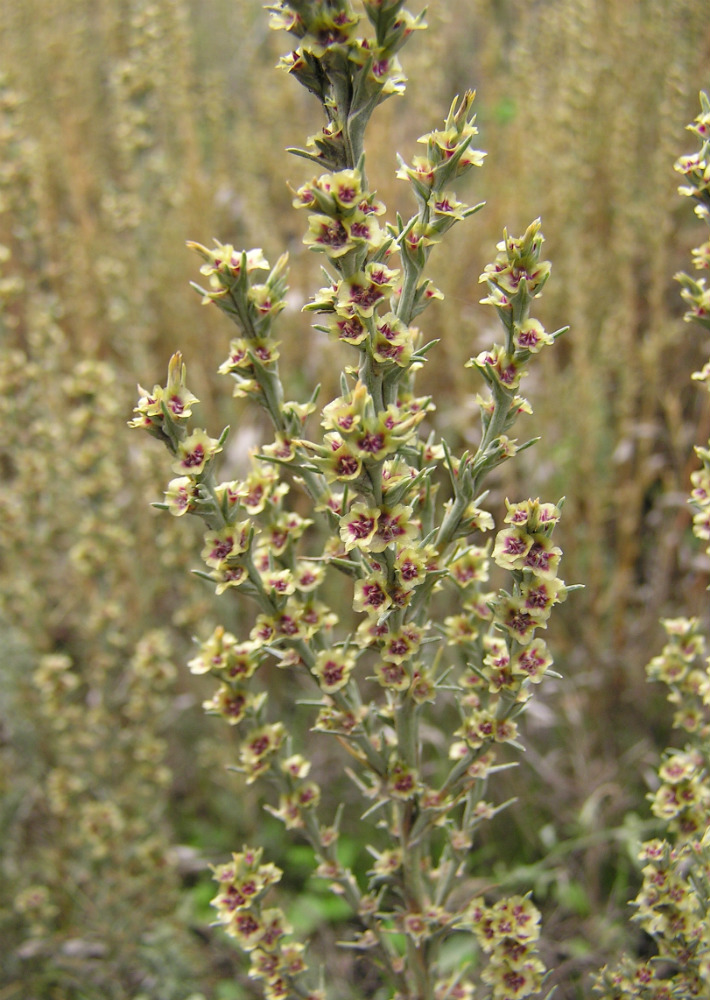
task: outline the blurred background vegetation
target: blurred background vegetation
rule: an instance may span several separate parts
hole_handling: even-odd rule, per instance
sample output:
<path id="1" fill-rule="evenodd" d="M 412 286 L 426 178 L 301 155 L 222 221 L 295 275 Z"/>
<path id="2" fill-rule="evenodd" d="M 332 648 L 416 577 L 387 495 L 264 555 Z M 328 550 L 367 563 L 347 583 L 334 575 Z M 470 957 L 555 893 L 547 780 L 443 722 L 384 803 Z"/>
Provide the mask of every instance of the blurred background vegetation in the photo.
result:
<path id="1" fill-rule="evenodd" d="M 199 703 L 210 692 L 185 670 L 193 635 L 204 637 L 218 620 L 238 629 L 238 611 L 224 609 L 188 574 L 197 557 L 189 528 L 149 509 L 170 475 L 163 455 L 127 429 L 137 382 L 161 382 L 171 352 L 182 349 L 208 428 L 234 427 L 226 460 L 235 467 L 264 428 L 215 374 L 231 332 L 187 287 L 198 268 L 185 240 L 263 247 L 272 261 L 285 246 L 291 254 L 291 308 L 283 318 L 283 366 L 296 399 L 318 379 L 330 393 L 339 350 L 311 331 L 299 308 L 320 283 L 318 261 L 301 246 L 303 218 L 292 210 L 286 178 L 296 187 L 313 172 L 283 151 L 320 127 L 318 109 L 294 83 L 271 69 L 287 40 L 272 35 L 258 0 L 6 0 L 0 32 L 0 470 L 0 788 L 1 1000 L 185 999 L 193 993 L 224 1000 L 250 996 L 228 943 L 208 927 L 211 884 L 204 867 L 258 834 L 271 858 L 290 871 L 286 889 L 301 899 L 292 919 L 305 934 L 316 928 L 323 948 L 338 938 L 339 902 L 310 886 L 308 853 L 289 843 L 225 767 L 231 756 L 223 725 L 203 717 Z M 422 379 L 439 402 L 437 421 L 457 446 L 476 438 L 475 385 L 462 363 L 492 340 L 477 280 L 505 226 L 515 234 L 540 214 L 553 269 L 540 316 L 551 330 L 569 322 L 571 330 L 525 390 L 536 411 L 527 426 L 543 440 L 501 476 L 490 500 L 567 496 L 561 534 L 566 581 L 586 584 L 558 613 L 551 640 L 563 681 L 548 682 L 526 720 L 528 754 L 498 793 L 520 799 L 497 819 L 474 853 L 476 869 L 518 891 L 532 887 L 545 917 L 548 962 L 563 999 L 585 996 L 585 975 L 621 948 L 644 949 L 627 922 L 626 902 L 635 892 L 634 841 L 648 815 L 644 795 L 670 726 L 663 696 L 645 683 L 643 665 L 660 647 L 659 615 L 705 612 L 704 560 L 692 545 L 685 499 L 694 443 L 710 434 L 708 394 L 694 392 L 688 378 L 708 352 L 684 324 L 674 276 L 698 239 L 692 215 L 677 196 L 673 160 L 690 146 L 684 132 L 710 67 L 710 7 L 695 0 L 449 0 L 431 3 L 429 29 L 404 52 L 410 90 L 376 114 L 369 145 L 368 175 L 390 208 L 408 212 L 405 187 L 394 180 L 396 151 L 409 159 L 417 137 L 441 122 L 455 93 L 478 88 L 480 146 L 489 154 L 466 201 L 487 200 L 486 209 L 454 232 L 431 274 L 447 298 L 427 313 L 428 333 L 443 338 Z M 344 997 L 352 995 L 346 958 L 334 973 Z M 347 842 L 354 866 L 366 864 L 363 843 Z"/>

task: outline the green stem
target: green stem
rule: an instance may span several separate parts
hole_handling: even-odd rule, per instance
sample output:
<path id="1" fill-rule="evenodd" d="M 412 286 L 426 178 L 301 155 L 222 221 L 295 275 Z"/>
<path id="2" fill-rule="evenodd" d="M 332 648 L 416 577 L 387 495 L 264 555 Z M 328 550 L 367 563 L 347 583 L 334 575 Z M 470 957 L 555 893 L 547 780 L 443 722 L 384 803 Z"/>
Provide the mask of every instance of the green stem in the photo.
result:
<path id="1" fill-rule="evenodd" d="M 282 383 L 277 371 L 269 371 L 262 366 L 255 363 L 255 373 L 265 398 L 266 408 L 277 431 L 281 433 L 286 432 L 286 425 L 283 413 L 284 392 Z"/>
<path id="2" fill-rule="evenodd" d="M 484 456 L 489 447 L 503 431 L 510 409 L 510 405 L 514 394 L 496 384 L 492 389 L 494 404 L 494 411 L 487 426 L 473 462 L 474 467 L 477 463 L 479 456 Z"/>
<path id="3" fill-rule="evenodd" d="M 412 803 L 408 802 L 402 812 L 400 823 L 401 829 L 400 838 L 403 860 L 403 886 L 406 905 L 411 913 L 424 913 L 427 907 L 428 901 L 422 874 L 422 863 L 424 856 L 430 857 L 429 844 L 425 853 L 421 841 L 413 844 L 409 839 L 409 830 L 411 823 Z M 411 936 L 407 935 L 408 978 L 412 984 L 410 995 L 413 1000 L 432 1000 L 433 994 L 431 975 L 434 966 L 431 941 L 416 942 Z"/>
<path id="4" fill-rule="evenodd" d="M 417 266 L 402 253 L 403 264 L 405 275 L 400 298 L 396 313 L 398 317 L 404 323 L 408 325 L 411 321 L 411 316 L 414 299 L 421 271 Z"/>

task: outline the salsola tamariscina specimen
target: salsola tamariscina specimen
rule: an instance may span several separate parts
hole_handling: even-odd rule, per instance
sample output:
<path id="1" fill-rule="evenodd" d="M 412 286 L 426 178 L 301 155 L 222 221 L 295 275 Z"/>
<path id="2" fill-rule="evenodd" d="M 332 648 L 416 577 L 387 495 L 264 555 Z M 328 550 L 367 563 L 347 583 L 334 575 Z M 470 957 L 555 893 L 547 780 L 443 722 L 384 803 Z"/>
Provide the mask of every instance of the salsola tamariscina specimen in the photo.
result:
<path id="1" fill-rule="evenodd" d="M 538 221 L 518 239 L 506 234 L 481 278 L 503 327 L 502 341 L 468 362 L 482 380 L 480 443 L 457 458 L 426 424 L 434 403 L 415 391 L 415 378 L 431 347 L 414 321 L 440 293 L 425 275 L 428 258 L 452 226 L 478 210 L 458 200 L 455 184 L 484 158 L 471 144 L 476 134 L 472 92 L 453 102 L 443 126 L 421 137 L 422 154 L 400 164 L 398 175 L 411 189 L 416 209 L 410 219 L 384 222 L 386 209 L 367 184 L 364 147 L 365 126 L 377 105 L 405 88 L 397 53 L 424 20 L 405 11 L 402 0 L 369 0 L 358 13 L 348 0 L 295 0 L 270 5 L 272 26 L 294 35 L 296 48 L 282 60 L 282 66 L 321 101 L 327 124 L 296 153 L 317 165 L 319 174 L 297 191 L 294 205 L 309 212 L 305 244 L 323 257 L 325 282 L 306 308 L 318 315 L 317 331 L 342 343 L 346 360 L 338 396 L 324 405 L 315 421 L 316 393 L 303 403 L 289 400 L 280 375 L 275 327 L 285 304 L 287 257 L 270 267 L 261 251 L 191 244 L 203 259 L 203 301 L 224 311 L 239 331 L 220 370 L 231 377 L 236 397 L 250 397 L 269 417 L 275 438 L 252 457 L 251 470 L 244 480 L 219 482 L 216 467 L 227 433 L 215 438 L 190 423 L 195 398 L 186 386 L 182 356 L 172 357 L 166 386 L 142 391 L 133 423 L 168 445 L 175 473 L 163 505 L 174 515 L 193 514 L 205 522 L 202 575 L 223 595 L 252 603 L 255 618 L 248 636 L 236 637 L 219 626 L 189 665 L 220 683 L 206 707 L 242 733 L 237 766 L 248 784 L 262 779 L 273 791 L 266 808 L 311 845 L 320 876 L 351 905 L 353 926 L 344 944 L 372 962 L 385 996 L 422 1000 L 473 997 L 477 984 L 500 1000 L 537 993 L 545 971 L 537 952 L 539 915 L 529 897 L 496 898 L 461 891 L 477 826 L 500 810 L 485 798 L 490 777 L 505 766 L 499 751 L 518 740 L 517 717 L 552 663 L 542 632 L 567 589 L 557 575 L 561 552 L 552 539 L 560 505 L 532 500 L 510 503 L 494 543 L 483 540 L 495 521 L 481 506 L 487 474 L 524 447 L 510 435 L 518 416 L 531 410 L 518 388 L 537 352 L 556 340 L 530 312 L 549 275 Z M 325 998 L 327 974 L 313 977 L 271 890 L 282 874 L 258 849 L 246 848 L 215 869 L 217 918 L 250 958 L 250 971 L 268 998 Z M 296 694 L 309 686 L 313 740 L 328 739 L 347 750 L 348 771 L 363 802 L 359 817 L 351 819 L 321 792 L 308 752 L 272 713 L 259 667 L 275 659 Z M 362 883 L 339 859 L 340 824 L 352 822 L 370 845 L 372 868 Z M 462 933 L 471 939 L 463 961 L 444 972 L 439 960 L 444 941 Z M 348 619 L 340 621 L 327 599 L 339 590 L 347 594 Z M 305 490 L 313 517 L 300 515 L 288 498 Z M 491 560 L 505 573 L 505 588 L 494 589 L 488 577 Z"/>
<path id="2" fill-rule="evenodd" d="M 647 667 L 648 679 L 664 683 L 668 689 L 668 701 L 675 707 L 673 723 L 687 741 L 682 749 L 668 749 L 658 770 L 659 786 L 650 797 L 652 813 L 666 826 L 665 834 L 642 844 L 640 856 L 644 863 L 642 887 L 634 902 L 634 918 L 655 942 L 658 954 L 649 961 L 636 961 L 629 957 L 602 970 L 595 989 L 607 1000 L 670 1000 L 710 996 L 710 760 L 710 675 L 707 642 L 701 622 L 696 617 L 663 620 L 668 642 Z M 701 92 L 701 113 L 688 128 L 700 141 L 700 151 L 679 158 L 675 167 L 686 179 L 679 192 L 694 199 L 696 215 L 710 225 L 710 99 Z M 710 441 L 707 446 L 695 448 L 701 467 L 692 474 L 693 532 L 706 545 L 710 539 Z M 705 276 L 696 279 L 682 272 L 676 276 L 682 286 L 681 294 L 687 306 L 685 320 L 698 322 L 710 331 L 710 290 Z M 710 267 L 710 238 L 692 252 L 696 269 L 705 271 Z M 692 377 L 710 389 L 710 361 Z"/>

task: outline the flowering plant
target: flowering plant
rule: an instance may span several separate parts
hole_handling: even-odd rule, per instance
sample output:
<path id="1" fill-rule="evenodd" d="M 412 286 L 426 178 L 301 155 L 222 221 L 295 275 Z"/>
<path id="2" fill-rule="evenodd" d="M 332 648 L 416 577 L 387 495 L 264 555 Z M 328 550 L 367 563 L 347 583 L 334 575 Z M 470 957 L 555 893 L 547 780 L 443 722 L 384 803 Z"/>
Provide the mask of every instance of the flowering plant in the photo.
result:
<path id="1" fill-rule="evenodd" d="M 405 89 L 397 53 L 424 21 L 404 9 L 404 0 L 364 0 L 358 13 L 350 0 L 284 0 L 269 6 L 272 27 L 290 32 L 297 46 L 280 64 L 319 99 L 327 124 L 296 153 L 318 166 L 318 175 L 295 191 L 294 205 L 309 212 L 304 244 L 323 258 L 325 282 L 305 308 L 317 316 L 316 329 L 348 350 L 337 397 L 324 404 L 315 427 L 317 390 L 305 401 L 290 400 L 280 373 L 276 330 L 286 303 L 287 256 L 270 265 L 260 250 L 190 244 L 202 258 L 202 301 L 223 311 L 238 329 L 220 371 L 232 379 L 234 396 L 250 398 L 268 417 L 275 437 L 254 455 L 245 478 L 219 481 L 217 469 L 228 431 L 214 438 L 190 422 L 196 399 L 187 387 L 182 355 L 171 358 L 166 385 L 141 391 L 132 426 L 146 430 L 168 447 L 176 476 L 166 489 L 165 509 L 175 516 L 194 515 L 205 523 L 202 576 L 221 594 L 250 602 L 255 612 L 249 635 L 237 637 L 221 626 L 204 639 L 189 669 L 219 682 L 205 708 L 240 730 L 238 767 L 247 783 L 262 781 L 275 789 L 266 808 L 311 845 L 319 876 L 347 901 L 353 913 L 352 931 L 343 945 L 368 957 L 388 995 L 406 998 L 470 998 L 479 979 L 501 1000 L 537 993 L 545 971 L 537 950 L 540 917 L 530 897 L 494 898 L 469 883 L 468 859 L 478 826 L 504 807 L 487 801 L 488 781 L 509 764 L 501 751 L 519 745 L 518 716 L 553 662 L 541 633 L 568 589 L 558 575 L 561 551 L 552 539 L 562 505 L 531 499 L 507 503 L 494 543 L 483 538 L 495 529 L 494 516 L 483 507 L 489 473 L 530 444 L 510 436 L 519 416 L 531 408 L 518 389 L 536 355 L 564 331 L 547 332 L 530 313 L 549 276 L 538 220 L 520 238 L 506 234 L 480 278 L 502 327 L 501 342 L 469 359 L 481 382 L 479 446 L 457 457 L 432 426 L 433 399 L 416 393 L 416 377 L 432 347 L 415 321 L 441 293 L 425 274 L 430 255 L 452 227 L 480 209 L 458 200 L 458 182 L 484 159 L 471 145 L 476 133 L 472 91 L 453 101 L 443 126 L 420 137 L 423 153 L 399 164 L 397 176 L 410 186 L 415 208 L 409 220 L 384 221 L 386 209 L 367 182 L 364 141 L 367 122 L 379 103 Z M 269 999 L 325 996 L 271 891 L 283 873 L 247 846 L 215 870 L 217 919 L 250 957 L 250 971 Z M 362 806 L 358 824 L 367 824 L 372 866 L 363 885 L 337 852 L 339 833 L 350 816 L 325 795 L 304 746 L 273 713 L 262 678 L 267 661 L 275 662 L 313 712 L 312 739 L 331 739 L 343 749 Z M 442 963 L 442 944 L 455 934 L 469 935 L 471 946 L 453 970 Z M 347 621 L 329 596 L 346 594 Z M 491 582 L 492 562 L 501 573 L 502 586 Z"/>
<path id="2" fill-rule="evenodd" d="M 706 639 L 699 619 L 684 617 L 662 621 L 668 640 L 660 654 L 652 659 L 647 668 L 649 679 L 664 683 L 668 689 L 668 699 L 675 709 L 673 723 L 687 741 L 683 748 L 667 750 L 658 771 L 659 785 L 650 796 L 652 813 L 666 826 L 666 835 L 642 844 L 643 885 L 634 903 L 635 919 L 654 941 L 658 952 L 653 959 L 641 963 L 626 957 L 616 966 L 603 969 L 596 987 L 609 1000 L 660 1000 L 706 996 L 710 985 L 710 790 L 707 779 L 710 766 L 710 673 Z M 694 198 L 697 217 L 710 224 L 710 99 L 701 92 L 701 113 L 688 128 L 700 139 L 700 151 L 679 158 L 675 167 L 686 179 L 679 193 Z M 693 532 L 706 544 L 710 538 L 710 445 L 695 448 L 701 466 L 692 475 Z M 682 272 L 676 276 L 682 286 L 681 294 L 687 306 L 686 321 L 696 320 L 710 330 L 710 293 L 704 276 L 697 280 Z M 696 268 L 705 271 L 710 264 L 710 238 L 692 252 Z M 710 361 L 692 377 L 710 387 Z"/>

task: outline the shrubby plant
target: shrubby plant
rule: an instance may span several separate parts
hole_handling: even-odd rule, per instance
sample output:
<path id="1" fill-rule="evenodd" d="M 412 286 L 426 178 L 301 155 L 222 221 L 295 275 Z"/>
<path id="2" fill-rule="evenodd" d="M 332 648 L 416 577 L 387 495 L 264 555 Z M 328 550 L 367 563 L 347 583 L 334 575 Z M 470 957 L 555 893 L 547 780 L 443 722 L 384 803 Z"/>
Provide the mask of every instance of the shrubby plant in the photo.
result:
<path id="1" fill-rule="evenodd" d="M 566 496 L 565 577 L 584 581 L 586 590 L 558 610 L 555 649 L 565 660 L 565 685 L 549 684 L 545 700 L 554 709 L 530 722 L 540 728 L 530 766 L 504 775 L 507 798 L 524 793 L 530 805 L 521 822 L 500 821 L 496 829 L 512 856 L 538 857 L 540 829 L 552 825 L 556 839 L 604 835 L 643 795 L 643 782 L 627 783 L 628 763 L 651 758 L 648 718 L 660 725 L 652 687 L 639 682 L 660 614 L 675 614 L 695 579 L 677 482 L 688 477 L 684 467 L 700 413 L 683 389 L 687 371 L 700 367 L 666 283 L 693 240 L 675 204 L 670 163 L 704 71 L 709 8 L 692 0 L 675 0 L 646 17 L 642 8 L 574 0 L 522 6 L 512 0 L 449 0 L 429 10 L 430 30 L 407 49 L 408 100 L 387 102 L 373 119 L 367 147 L 412 150 L 417 137 L 474 78 L 491 169 L 477 172 L 477 198 L 489 204 L 471 226 L 457 226 L 447 235 L 448 253 L 431 257 L 429 275 L 448 295 L 426 314 L 428 338 L 442 338 L 418 385 L 437 400 L 435 419 L 456 452 L 475 444 L 475 406 L 465 359 L 485 346 L 485 313 L 475 280 L 504 223 L 517 234 L 539 213 L 556 273 L 537 309 L 543 325 L 561 316 L 577 333 L 544 355 L 524 393 L 535 399 L 534 430 L 546 443 L 504 467 L 500 477 L 509 496 Z M 153 384 L 176 344 L 190 360 L 190 385 L 203 401 L 201 420 L 216 428 L 230 422 L 240 436 L 251 433 L 254 409 L 217 391 L 221 315 L 174 291 L 193 274 L 186 238 L 263 245 L 274 260 L 282 247 L 290 247 L 289 308 L 311 294 L 313 257 L 298 247 L 302 215 L 291 211 L 279 134 L 295 145 L 310 95 L 296 87 L 258 86 L 274 49 L 260 5 L 248 0 L 125 0 L 7 0 L 0 37 L 0 62 L 20 100 L 26 137 L 32 146 L 38 248 L 22 262 L 44 292 L 50 291 L 71 358 L 102 358 L 116 376 L 113 401 L 125 412 L 138 371 Z M 185 583 L 177 565 L 170 574 L 152 572 L 154 522 L 142 516 L 143 495 L 133 470 L 121 479 L 122 527 L 135 540 L 136 603 L 163 625 L 170 614 L 151 588 Z M 303 364 L 306 385 L 323 382 L 323 401 L 337 395 L 337 345 L 309 331 L 283 340 L 280 350 L 294 397 L 306 396 L 297 372 Z M 593 908 L 623 881 L 624 854 L 610 867 L 606 851 L 575 852 L 558 885 L 565 935 L 575 923 L 564 905 L 567 878 Z M 46 594 L 61 581 L 61 559 L 51 544 L 23 563 Z M 369 179 L 389 208 L 406 206 L 404 185 L 371 155 Z M 151 449 L 109 423 L 101 435 L 106 452 L 147 454 Z M 190 781 L 191 798 L 181 803 L 178 836 L 186 837 L 185 815 L 216 805 L 215 796 Z M 59 434 L 48 452 L 53 468 L 67 468 L 73 444 Z M 572 933 L 593 950 L 600 941 L 592 921 L 583 920 Z M 169 518 L 160 525 L 161 561 L 187 554 L 167 541 Z M 533 384 L 550 378 L 577 391 L 545 394 Z M 24 212 L 4 218 L 24 243 Z M 23 570 L 12 576 L 17 589 L 25 589 Z M 55 359 L 42 360 L 49 384 Z"/>
<path id="2" fill-rule="evenodd" d="M 294 0 L 269 5 L 272 27 L 291 33 L 295 47 L 280 64 L 321 101 L 327 124 L 295 153 L 317 166 L 318 174 L 294 192 L 294 205 L 309 212 L 304 243 L 323 258 L 323 284 L 305 308 L 317 316 L 316 329 L 348 350 L 337 396 L 317 410 L 318 389 L 306 400 L 291 400 L 279 370 L 278 318 L 286 304 L 287 257 L 270 266 L 261 250 L 191 244 L 202 258 L 202 301 L 223 311 L 238 329 L 220 371 L 232 378 L 234 396 L 253 401 L 269 418 L 275 438 L 254 454 L 246 477 L 220 481 L 217 469 L 228 431 L 214 437 L 191 421 L 197 399 L 188 387 L 181 353 L 171 358 L 166 385 L 142 391 L 132 424 L 165 443 L 174 461 L 163 507 L 177 517 L 192 515 L 205 522 L 202 576 L 223 596 L 252 603 L 251 630 L 237 637 L 220 625 L 203 640 L 189 668 L 219 681 L 205 707 L 239 732 L 237 768 L 245 781 L 271 787 L 266 809 L 309 843 L 319 876 L 348 902 L 354 918 L 345 945 L 377 968 L 384 996 L 470 998 L 481 981 L 499 998 L 525 997 L 540 990 L 545 970 L 538 952 L 539 914 L 529 896 L 500 897 L 466 866 L 478 827 L 504 806 L 489 799 L 491 778 L 511 764 L 507 750 L 520 746 L 518 718 L 553 662 L 544 638 L 551 612 L 569 591 L 558 574 L 561 551 L 553 540 L 562 502 L 508 501 L 498 529 L 485 504 L 486 483 L 496 468 L 532 443 L 511 436 L 519 417 L 532 409 L 518 390 L 538 354 L 564 331 L 547 332 L 531 311 L 549 276 L 538 220 L 519 237 L 505 235 L 480 278 L 501 326 L 501 340 L 468 361 L 479 384 L 480 436 L 476 447 L 457 456 L 429 425 L 435 402 L 416 393 L 416 377 L 432 347 L 415 321 L 442 294 L 425 274 L 430 255 L 452 227 L 480 209 L 459 200 L 458 184 L 484 157 L 471 146 L 477 130 L 470 91 L 454 101 L 442 126 L 421 137 L 422 152 L 398 167 L 415 203 L 411 217 L 385 221 L 386 208 L 368 185 L 365 150 L 366 123 L 379 104 L 405 89 L 398 53 L 424 20 L 404 9 L 403 0 L 369 0 L 358 10 L 348 1 Z M 283 875 L 253 844 L 215 868 L 217 919 L 250 957 L 250 972 L 268 998 L 326 996 L 324 980 L 308 968 L 303 943 L 294 937 L 272 888 Z M 327 738 L 340 748 L 356 791 L 359 810 L 329 800 L 311 766 L 311 740 Z M 272 713 L 264 675 L 274 661 L 299 702 L 312 713 L 312 736 L 305 739 Z M 367 825 L 372 866 L 363 885 L 337 852 L 340 832 L 349 824 Z M 452 960 L 449 944 L 463 934 L 468 942 L 463 959 Z"/>
<path id="3" fill-rule="evenodd" d="M 668 639 L 661 653 L 652 659 L 647 668 L 649 679 L 666 684 L 674 711 L 673 724 L 687 741 L 682 748 L 667 750 L 658 771 L 659 785 L 650 796 L 652 813 L 663 823 L 663 834 L 643 844 L 640 856 L 644 863 L 642 888 L 636 898 L 634 918 L 656 944 L 657 956 L 642 963 L 629 958 L 603 970 L 597 984 L 598 991 L 611 1000 L 630 998 L 653 1000 L 706 996 L 710 985 L 710 790 L 707 783 L 710 764 L 710 672 L 704 623 L 697 618 L 682 617 L 662 621 Z M 679 192 L 696 200 L 695 212 L 706 224 L 710 222 L 710 102 L 706 93 L 701 93 L 701 112 L 689 128 L 701 141 L 699 152 L 680 157 L 675 167 L 686 179 Z M 701 466 L 692 475 L 693 533 L 706 544 L 710 536 L 710 446 L 695 448 Z M 697 280 L 684 273 L 678 275 L 687 309 L 685 318 L 710 329 L 710 293 L 705 276 Z M 710 264 L 710 239 L 692 251 L 695 268 L 704 272 Z M 710 361 L 692 377 L 708 386 L 710 379 Z"/>
<path id="4" fill-rule="evenodd" d="M 187 598 L 180 519 L 149 520 L 136 512 L 156 487 L 142 449 L 119 432 L 127 397 L 125 372 L 146 371 L 170 341 L 191 357 L 191 379 L 213 418 L 217 395 L 203 390 L 215 347 L 203 338 L 220 309 L 199 328 L 174 284 L 186 267 L 180 249 L 188 233 L 238 230 L 249 247 L 259 229 L 292 239 L 280 169 L 260 143 L 243 142 L 245 123 L 263 122 L 263 135 L 302 115 L 298 97 L 283 100 L 277 88 L 250 88 L 263 56 L 258 5 L 224 0 L 196 7 L 181 0 L 42 0 L 9 1 L 4 11 L 0 97 L 0 309 L 3 446 L 0 613 L 3 647 L 0 760 L 2 852 L 0 902 L 2 994 L 184 997 L 193 961 L 187 929 L 171 919 L 178 900 L 176 871 L 165 862 L 176 834 L 167 821 L 171 801 L 186 784 L 163 738 L 179 707 L 169 651 L 154 625 L 199 623 L 206 649 L 212 632 L 212 594 Z M 452 915 L 466 896 L 504 905 L 495 885 L 508 863 L 487 867 L 493 850 L 518 862 L 551 815 L 552 836 L 569 837 L 599 789 L 614 787 L 617 815 L 633 804 L 633 788 L 620 786 L 616 733 L 648 759 L 649 703 L 617 685 L 622 666 L 631 686 L 660 605 L 677 603 L 691 562 L 669 569 L 684 519 L 667 517 L 694 418 L 674 389 L 692 348 L 678 343 L 665 279 L 684 240 L 665 198 L 665 175 L 710 15 L 703 5 L 681 0 L 645 19 L 641 10 L 567 0 L 522 8 L 497 0 L 454 0 L 431 11 L 442 30 L 411 59 L 431 101 L 460 88 L 474 60 L 484 94 L 488 155 L 511 169 L 481 172 L 480 193 L 495 188 L 495 203 L 479 220 L 485 232 L 544 207 L 545 230 L 561 268 L 536 317 L 566 316 L 580 334 L 534 363 L 532 385 L 558 366 L 577 391 L 537 398 L 547 446 L 480 478 L 497 521 L 500 483 L 559 473 L 575 532 L 566 549 L 567 572 L 589 584 L 586 599 L 561 608 L 574 648 L 560 706 L 526 776 L 526 805 L 507 826 L 477 827 L 489 854 L 475 851 L 443 908 Z M 220 476 L 284 490 L 278 515 L 311 518 L 293 558 L 326 570 L 318 595 L 340 619 L 311 653 L 357 651 L 351 675 L 370 711 L 362 726 L 396 759 L 394 710 L 404 700 L 377 679 L 386 646 L 343 646 L 367 614 L 352 611 L 354 583 L 335 560 L 387 569 L 387 548 L 334 542 L 344 515 L 382 506 L 360 488 L 325 481 L 330 493 L 343 493 L 340 511 L 318 511 L 298 479 L 320 482 L 308 463 L 338 432 L 322 435 L 315 412 L 293 434 L 296 473 L 255 460 L 254 476 L 231 470 L 231 437 Z M 441 392 L 430 370 L 413 385 L 418 356 L 395 385 L 397 406 L 431 393 L 438 405 L 387 457 L 431 476 L 432 526 L 445 522 L 444 501 L 457 498 L 439 454 L 424 462 L 415 452 L 444 423 L 455 478 L 461 439 L 477 451 L 468 338 L 450 333 L 472 323 L 481 238 L 458 226 L 446 233 L 447 253 L 426 255 L 426 273 L 448 296 L 425 316 L 446 380 Z M 687 789 L 672 766 L 660 779 L 668 856 L 650 858 L 637 913 L 659 942 L 660 963 L 621 965 L 606 982 L 611 995 L 697 991 L 705 889 L 699 853 L 688 847 L 670 787 L 697 793 L 702 823 L 703 772 L 694 769 Z M 322 684 L 301 664 L 280 675 L 276 653 L 293 653 L 285 638 L 265 649 L 246 695 L 270 694 L 259 719 L 282 722 L 295 752 L 308 757 L 312 773 L 268 794 L 272 812 L 312 778 L 323 786 L 318 828 L 334 826 L 333 797 L 343 797 L 336 858 L 370 900 L 360 858 L 347 869 L 347 849 L 366 840 L 381 857 L 393 849 L 397 803 L 391 798 L 366 820 L 357 784 L 348 796 L 333 777 L 347 760 L 356 779 L 383 780 L 323 735 L 303 740 L 302 728 L 324 709 L 288 703 L 321 699 Z M 613 863 L 607 806 L 593 811 L 598 848 L 559 863 L 574 842 L 559 843 L 536 867 L 511 873 L 508 886 L 535 884 L 538 906 L 549 875 L 547 962 L 571 997 L 570 957 L 623 930 L 593 916 Z M 474 597 L 442 574 L 439 589 L 410 588 L 428 630 L 404 671 L 453 669 L 415 718 L 426 740 L 413 808 L 445 785 L 457 696 L 471 715 L 473 694 L 488 708 L 495 692 L 471 691 L 458 674 L 458 655 L 488 673 L 468 647 L 424 641 Z M 362 345 L 340 347 L 339 301 L 308 337 L 307 373 L 324 378 L 323 401 L 355 391 L 356 375 L 341 394 L 328 364 L 342 350 L 356 369 Z M 452 924 L 421 940 L 445 982 L 474 951 L 470 931 Z M 378 918 L 397 962 L 403 953 L 394 896 L 406 879 L 403 870 L 374 879 L 373 893 L 385 887 Z M 669 647 L 656 662 L 667 681 L 702 637 L 701 625 L 669 618 Z M 368 149 L 384 134 L 408 149 L 413 94 L 408 116 L 394 100 L 376 118 Z M 249 602 L 222 597 L 225 645 L 250 643 Z M 293 331 L 278 348 L 290 398 L 306 398 L 292 360 L 305 353 Z M 555 892 L 556 872 L 589 897 L 593 915 L 578 922 Z M 360 996 L 382 981 L 376 946 L 352 964 Z M 412 508 L 404 535 L 415 548 L 423 536 L 423 508 L 412 487 L 398 502 Z M 246 366 L 234 410 L 241 432 L 255 414 Z M 521 786 L 515 773 L 495 771 L 495 789 L 478 791 L 497 804 Z M 702 651 L 671 693 L 687 705 L 704 665 Z M 308 254 L 292 254 L 289 305 L 299 300 Z M 254 522 L 257 549 L 277 515 L 268 507 L 238 516 Z M 214 746 L 214 759 L 245 741 L 247 718 Z M 382 215 L 367 213 L 393 242 L 383 262 L 406 272 Z M 427 841 L 436 862 L 452 834 L 439 826 Z M 330 992 L 347 992 L 342 977 L 343 959 L 327 968 Z M 288 872 L 264 906 L 288 908 Z M 377 173 L 378 200 L 399 205 L 399 194 Z M 327 284 L 340 284 L 346 264 L 333 250 Z M 237 64 L 222 58 L 234 35 L 246 39 Z M 279 782 L 283 745 L 263 777 Z M 467 979 L 475 983 L 486 966 L 479 951 Z M 312 212 L 351 229 L 343 213 Z M 168 573 L 151 572 L 156 546 Z M 288 545 L 274 566 L 291 572 Z M 670 901 L 655 892 L 667 871 Z M 703 724 L 686 738 L 693 757 Z M 466 689 L 465 699 L 445 687 L 451 679 Z M 493 767 L 510 763 L 504 743 Z M 322 163 L 318 174 L 350 168 Z M 569 430 L 578 426 L 584 459 Z M 687 893 L 691 873 L 701 892 Z M 209 972 L 229 975 L 218 960 Z"/>

